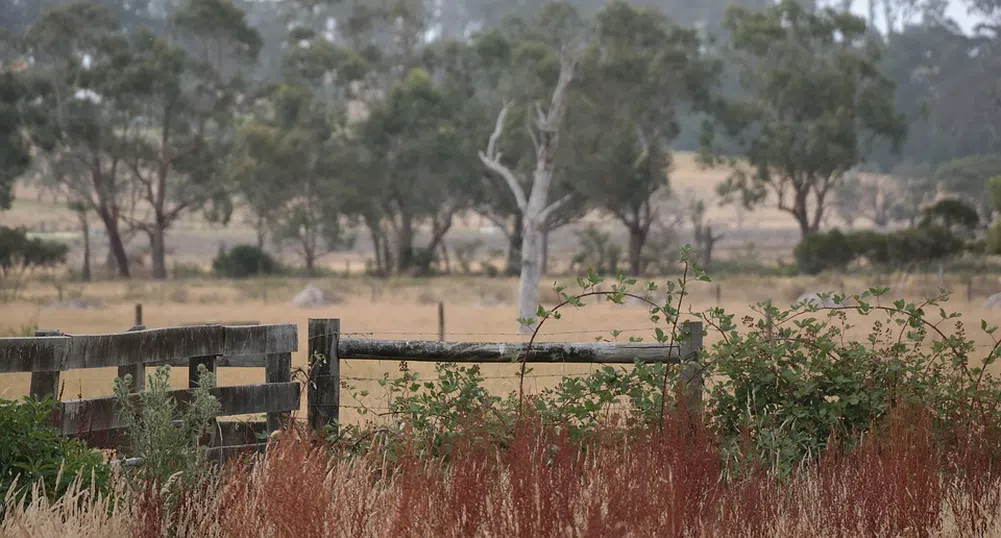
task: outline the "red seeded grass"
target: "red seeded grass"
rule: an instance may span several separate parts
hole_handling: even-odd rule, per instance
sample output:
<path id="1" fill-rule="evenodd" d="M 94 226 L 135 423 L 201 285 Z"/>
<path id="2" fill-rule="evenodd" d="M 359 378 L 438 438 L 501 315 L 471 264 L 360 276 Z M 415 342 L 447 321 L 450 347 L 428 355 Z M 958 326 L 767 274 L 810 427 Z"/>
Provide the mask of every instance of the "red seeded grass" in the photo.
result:
<path id="1" fill-rule="evenodd" d="M 331 458 L 331 450 L 294 427 L 282 432 L 263 459 L 227 466 L 217 479 L 182 494 L 176 511 L 163 510 L 154 487 L 133 497 L 132 508 L 108 517 L 131 517 L 133 536 L 275 537 L 378 536 L 401 537 L 533 536 L 558 537 L 637 536 L 698 537 L 721 536 L 752 537 L 1000 536 L 1001 476 L 997 471 L 997 436 L 956 422 L 956 439 L 943 451 L 934 438 L 927 413 L 902 406 L 852 450 L 831 450 L 820 462 L 802 469 L 784 483 L 763 469 L 751 469 L 735 480 L 721 481 L 721 453 L 702 421 L 682 411 L 672 412 L 661 431 L 633 433 L 610 431 L 583 445 L 571 441 L 564 432 L 527 421 L 519 425 L 512 442 L 504 448 L 473 441 L 457 446 L 449 462 L 417 457 L 411 451 L 392 463 L 379 450 L 364 458 Z M 17 528 L 3 523 L 0 530 Z"/>

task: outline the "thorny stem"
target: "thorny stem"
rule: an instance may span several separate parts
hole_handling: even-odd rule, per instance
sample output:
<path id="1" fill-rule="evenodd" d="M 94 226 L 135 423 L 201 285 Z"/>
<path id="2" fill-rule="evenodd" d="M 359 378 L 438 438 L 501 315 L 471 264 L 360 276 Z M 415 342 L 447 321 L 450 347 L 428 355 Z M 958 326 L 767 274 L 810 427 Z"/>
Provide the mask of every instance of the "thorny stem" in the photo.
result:
<path id="1" fill-rule="evenodd" d="M 676 338 L 678 321 L 680 317 L 682 301 L 684 300 L 687 284 L 687 277 L 689 268 L 689 264 L 685 262 L 683 275 L 681 281 L 681 287 L 678 300 L 678 305 L 676 309 L 673 321 L 671 336 L 671 345 L 674 345 Z M 668 376 L 669 370 L 665 367 L 662 383 L 661 407 L 660 412 L 661 429 L 663 430 L 665 419 L 667 392 Z M 685 357 L 681 357 L 681 361 L 685 361 Z"/>
<path id="2" fill-rule="evenodd" d="M 569 298 L 556 305 L 553 309 L 549 311 L 549 315 L 542 318 L 536 326 L 523 353 L 519 358 L 520 365 L 519 372 L 519 395 L 518 418 L 522 417 L 524 401 L 524 380 L 526 375 L 527 365 L 527 360 L 538 335 L 542 327 L 554 314 L 574 301 L 590 297 L 600 296 L 609 297 L 613 296 L 625 298 L 633 298 L 649 304 L 650 306 L 659 308 L 660 306 L 646 297 L 627 292 L 599 291 L 589 291 Z M 672 337 L 672 343 L 668 347 L 673 344 L 673 334 Z"/>

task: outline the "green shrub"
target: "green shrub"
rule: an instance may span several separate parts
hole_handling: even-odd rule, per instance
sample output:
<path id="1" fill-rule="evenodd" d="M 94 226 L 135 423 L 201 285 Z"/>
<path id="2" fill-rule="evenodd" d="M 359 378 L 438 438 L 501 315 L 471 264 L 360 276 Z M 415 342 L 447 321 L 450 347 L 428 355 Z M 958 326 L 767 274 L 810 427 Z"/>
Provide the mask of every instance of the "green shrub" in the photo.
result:
<path id="1" fill-rule="evenodd" d="M 959 318 L 945 309 L 946 295 L 919 304 L 886 300 L 888 288 L 875 288 L 857 296 L 830 296 L 835 306 L 825 307 L 810 302 L 785 311 L 766 304 L 755 306 L 756 314 L 739 319 L 719 307 L 689 314 L 702 319 L 708 331 L 716 332 L 715 343 L 699 356 L 706 378 L 712 379 L 703 401 L 704 415 L 724 453 L 728 470 L 766 467 L 786 476 L 800 463 L 821 456 L 832 440 L 851 447 L 875 426 L 881 425 L 896 405 L 917 402 L 930 412 L 938 442 L 951 443 L 950 436 L 971 422 L 1001 431 L 1001 383 L 986 370 L 998 359 L 1001 343 L 977 356 L 978 347 Z M 519 390 L 501 398 L 483 390 L 479 369 L 439 364 L 437 377 L 427 381 L 404 369 L 403 376 L 380 383 L 387 392 L 389 426 L 343 428 L 337 437 L 355 448 L 378 439 L 390 446 L 403 440 L 402 432 L 415 433 L 421 449 L 435 455 L 447 454 L 458 439 L 474 434 L 504 441 L 521 415 L 530 413 L 549 426 L 566 427 L 573 438 L 587 437 L 610 423 L 644 429 L 656 428 L 664 420 L 666 409 L 678 405 L 679 369 L 658 364 L 600 368 L 587 375 L 566 377 L 554 388 L 528 397 Z M 540 307 L 534 319 L 519 320 L 528 325 L 559 319 L 564 309 L 585 306 L 587 301 L 608 300 L 621 305 L 627 297 L 642 299 L 661 290 L 667 297 L 649 309 L 656 343 L 679 344 L 686 338 L 679 321 L 692 281 L 710 280 L 689 262 L 690 250 L 681 255 L 686 274 L 662 287 L 652 283 L 634 290 L 635 281 L 621 278 L 606 291 L 593 271 L 578 280 L 582 290 L 574 295 L 557 285 L 558 304 L 550 309 Z M 866 338 L 852 341 L 847 331 L 860 323 L 869 324 Z M 515 356 L 511 358 L 516 378 L 532 371 Z M 470 418 L 488 424 L 483 431 L 469 431 L 464 420 Z M 981 321 L 981 329 L 994 339 L 998 328 Z M 347 389 L 361 403 L 367 392 Z M 861 244 L 872 238 L 857 237 Z"/>
<path id="2" fill-rule="evenodd" d="M 794 254 L 799 271 L 812 275 L 831 270 L 841 270 L 862 257 L 874 265 L 895 269 L 903 268 L 916 264 L 927 264 L 976 249 L 976 242 L 969 242 L 958 236 L 948 227 L 932 222 L 928 222 L 917 228 L 910 228 L 887 233 L 871 231 L 861 231 L 844 234 L 836 229 L 829 232 L 811 234 L 800 241 L 794 249 Z"/>
<path id="3" fill-rule="evenodd" d="M 813 275 L 828 270 L 836 270 L 843 269 L 856 258 L 854 246 L 848 237 L 836 229 L 825 233 L 814 233 L 803 238 L 794 249 L 794 256 L 798 267 L 802 272 Z"/>
<path id="4" fill-rule="evenodd" d="M 245 278 L 258 275 L 270 275 L 277 274 L 281 271 L 281 267 L 275 259 L 261 249 L 251 245 L 237 245 L 228 250 L 217 255 L 212 264 L 213 270 L 217 275 L 229 278 Z"/>
<path id="5" fill-rule="evenodd" d="M 170 394 L 170 366 L 160 365 L 148 378 L 146 389 L 136 396 L 130 394 L 130 389 L 133 385 L 131 374 L 115 379 L 114 390 L 117 411 L 121 414 L 128 443 L 128 456 L 142 458 L 142 465 L 137 468 L 140 476 L 166 484 L 174 474 L 180 473 L 187 484 L 201 475 L 205 469 L 206 459 L 206 448 L 200 444 L 201 439 L 208 433 L 221 408 L 219 401 L 208 391 L 215 386 L 215 376 L 203 366 L 199 364 L 199 384 L 193 391 L 189 401 L 181 408 Z"/>
<path id="6" fill-rule="evenodd" d="M 960 253 L 966 248 L 966 242 L 952 233 L 947 227 L 932 224 L 924 227 L 901 230 L 889 235 L 889 256 L 892 264 L 899 267 L 917 263 L 919 264 L 934 262 Z"/>
<path id="7" fill-rule="evenodd" d="M 891 407 L 899 403 L 917 403 L 930 411 L 942 440 L 976 408 L 978 424 L 1001 428 L 1001 383 L 986 371 L 999 355 L 997 346 L 976 357 L 977 346 L 956 314 L 944 310 L 947 294 L 918 304 L 901 301 L 884 304 L 888 288 L 873 289 L 856 296 L 829 296 L 838 306 L 820 308 L 814 303 L 783 311 L 767 304 L 757 306 L 758 317 L 745 317 L 738 328 L 733 315 L 714 308 L 706 314 L 707 323 L 721 333 L 721 340 L 705 353 L 710 366 L 706 372 L 715 379 L 708 401 L 708 412 L 717 432 L 733 452 L 745 451 L 739 440 L 746 431 L 751 437 L 755 457 L 787 474 L 801 460 L 819 456 L 833 437 L 851 443 L 885 418 Z M 851 341 L 845 334 L 859 322 L 848 320 L 847 313 L 858 314 L 871 321 L 870 332 L 863 341 Z M 981 329 L 993 337 L 998 328 L 981 321 Z"/>
<path id="8" fill-rule="evenodd" d="M 847 236 L 851 251 L 856 258 L 863 258 L 872 265 L 879 266 L 885 266 L 891 263 L 889 249 L 891 240 L 889 235 L 887 234 L 869 230 L 850 232 Z"/>
<path id="9" fill-rule="evenodd" d="M 99 490 L 105 491 L 108 485 L 109 471 L 100 452 L 89 449 L 83 441 L 57 435 L 51 426 L 50 418 L 58 403 L 50 397 L 40 401 L 25 397 L 22 401 L 0 400 L 0 508 L 8 495 L 14 495 L 18 498 L 29 492 L 35 482 L 41 481 L 47 496 L 51 499 L 60 497 L 78 476 L 87 483 L 91 480 Z"/>
<path id="10" fill-rule="evenodd" d="M 30 238 L 24 228 L 12 228 L 5 226 L 0 226 L 0 300 L 9 301 L 17 299 L 28 276 L 36 270 L 54 267 L 65 262 L 69 248 L 66 244 L 50 241 L 46 241 L 36 238 Z"/>
<path id="11" fill-rule="evenodd" d="M 991 224 L 987 231 L 985 238 L 985 249 L 988 254 L 1001 254 L 1001 219 Z"/>
<path id="12" fill-rule="evenodd" d="M 374 435 L 357 426 L 346 425 L 341 428 L 337 437 L 340 441 L 349 440 L 356 451 L 377 442 L 390 448 L 400 449 L 405 438 L 414 444 L 410 448 L 423 455 L 447 456 L 452 450 L 457 439 L 479 439 L 501 441 L 509 435 L 514 416 L 511 412 L 510 402 L 491 394 L 482 386 L 483 378 L 478 365 L 467 367 L 449 363 L 436 363 L 436 377 L 422 381 L 417 373 L 409 370 L 403 362 L 399 377 L 390 378 L 388 373 L 378 382 L 385 394 L 389 414 L 395 422 L 407 428 L 382 428 Z M 347 393 L 360 404 L 370 393 L 347 384 Z M 363 405 L 357 410 L 362 417 L 373 414 L 372 410 Z M 464 429 L 470 425 L 477 426 L 476 430 Z M 356 440 L 363 440 L 368 443 L 364 446 Z"/>
<path id="13" fill-rule="evenodd" d="M 571 267 L 592 267 L 598 272 L 604 274 L 614 274 L 618 271 L 617 267 L 622 258 L 623 252 L 622 246 L 614 241 L 609 233 L 601 230 L 592 223 L 585 228 L 575 232 L 578 244 L 578 250 L 571 261 Z"/>

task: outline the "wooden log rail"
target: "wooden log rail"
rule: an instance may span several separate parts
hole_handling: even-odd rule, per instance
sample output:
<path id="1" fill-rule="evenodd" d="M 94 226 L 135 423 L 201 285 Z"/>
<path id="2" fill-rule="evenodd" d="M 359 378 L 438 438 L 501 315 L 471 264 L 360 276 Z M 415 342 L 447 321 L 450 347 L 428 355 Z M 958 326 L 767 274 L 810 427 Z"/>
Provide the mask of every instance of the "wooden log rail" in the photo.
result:
<path id="1" fill-rule="evenodd" d="M 276 430 L 300 404 L 300 385 L 291 381 L 291 353 L 298 350 L 298 332 L 296 324 L 240 325 L 204 324 L 146 330 L 141 324 L 123 333 L 91 335 L 73 335 L 52 331 L 37 331 L 34 338 L 0 338 L 0 373 L 31 372 L 31 396 L 59 395 L 59 375 L 61 371 L 88 368 L 118 367 L 118 375 L 132 374 L 135 379 L 134 391 L 142 391 L 145 367 L 163 364 L 188 368 L 188 389 L 172 391 L 172 396 L 180 403 L 186 402 L 198 381 L 198 365 L 204 365 L 213 372 L 219 367 L 256 367 L 265 369 L 264 384 L 254 385 L 217 387 L 211 390 L 221 403 L 221 416 L 267 413 L 267 422 L 218 422 L 213 440 L 214 454 L 220 458 L 250 450 L 259 450 L 264 446 L 256 440 L 259 432 Z M 53 425 L 60 434 L 86 439 L 93 447 L 120 447 L 124 441 L 122 425 L 115 408 L 115 397 L 61 401 L 53 418 Z"/>
<path id="2" fill-rule="evenodd" d="M 702 366 L 698 361 L 703 345 L 703 326 L 701 322 L 685 322 L 680 330 L 687 331 L 688 337 L 683 343 L 671 345 L 657 343 L 613 342 L 568 343 L 564 342 L 536 342 L 531 345 L 517 342 L 457 342 L 361 339 L 340 337 L 340 319 L 310 319 L 308 341 L 312 368 L 310 376 L 308 411 L 310 425 L 314 428 L 330 425 L 335 427 L 339 421 L 340 393 L 340 359 L 431 362 L 478 363 L 508 363 L 523 361 L 530 363 L 629 364 L 636 362 L 682 364 L 681 379 L 688 391 L 689 404 L 701 405 L 703 387 Z"/>
<path id="3" fill-rule="evenodd" d="M 32 337 L 0 338 L 0 373 L 51 371 L 177 362 L 194 357 L 253 357 L 278 353 L 288 353 L 297 350 L 297 328 L 295 324 L 234 326 L 208 325 L 151 329 L 101 335 L 68 335 Z"/>

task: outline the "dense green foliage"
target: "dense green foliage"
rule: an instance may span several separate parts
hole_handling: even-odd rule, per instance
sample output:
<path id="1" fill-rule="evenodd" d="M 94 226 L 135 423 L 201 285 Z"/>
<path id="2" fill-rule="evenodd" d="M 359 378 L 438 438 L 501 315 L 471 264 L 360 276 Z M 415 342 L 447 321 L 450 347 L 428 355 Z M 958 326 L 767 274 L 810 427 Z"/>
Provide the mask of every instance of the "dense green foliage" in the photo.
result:
<path id="1" fill-rule="evenodd" d="M 870 231 L 856 231 L 844 233 L 837 229 L 805 237 L 795 246 L 794 253 L 798 270 L 811 275 L 833 270 L 843 270 L 852 263 L 863 260 L 875 267 L 886 269 L 902 269 L 939 261 L 971 249 L 975 246 L 942 225 L 927 225 L 922 227 L 885 233 Z"/>
<path id="2" fill-rule="evenodd" d="M 219 253 L 214 259 L 212 263 L 213 272 L 220 276 L 228 278 L 246 278 L 252 276 L 278 274 L 281 270 L 281 266 L 273 257 L 263 250 L 251 245 L 237 245 L 227 250 Z"/>
<path id="3" fill-rule="evenodd" d="M 751 208 L 764 202 L 769 193 L 777 202 L 777 208 L 793 215 L 803 236 L 819 231 L 827 199 L 848 172 L 864 161 L 870 148 L 865 140 L 887 140 L 897 145 L 905 135 L 906 123 L 894 110 L 894 82 L 878 70 L 881 49 L 872 42 L 864 19 L 829 8 L 811 12 L 796 0 L 784 0 L 773 7 L 758 12 L 737 8 L 729 10 L 724 27 L 733 38 L 726 53 L 738 67 L 739 80 L 747 95 L 742 99 L 723 99 L 717 115 L 726 132 L 737 140 L 748 169 L 740 168 L 719 188 L 720 194 Z"/>
<path id="4" fill-rule="evenodd" d="M 23 124 L 21 118 L 28 91 L 24 84 L 11 73 L 0 73 L 0 209 L 9 209 L 13 198 L 12 188 L 15 181 L 30 165 L 31 159 L 29 140 L 22 133 Z"/>
<path id="5" fill-rule="evenodd" d="M 919 403 L 930 412 L 938 442 L 951 443 L 950 427 L 968 418 L 974 409 L 981 424 L 1001 427 L 1001 382 L 985 370 L 998 359 L 999 346 L 986 350 L 975 345 L 960 317 L 945 310 L 946 295 L 919 304 L 887 300 L 889 289 L 872 289 L 855 296 L 822 296 L 835 306 L 806 303 L 784 308 L 761 304 L 741 320 L 719 307 L 689 314 L 705 322 L 705 330 L 721 337 L 698 357 L 707 378 L 713 379 L 703 401 L 705 415 L 725 454 L 725 466 L 732 471 L 762 466 L 785 475 L 805 460 L 820 458 L 831 441 L 851 446 L 884 421 L 894 406 Z M 519 417 L 531 416 L 553 427 L 566 428 L 572 438 L 579 439 L 615 428 L 647 430 L 659 428 L 668 409 L 680 404 L 688 392 L 677 367 L 638 363 L 629 367 L 602 366 L 588 375 L 564 377 L 556 387 L 531 395 L 516 391 L 501 397 L 484 390 L 480 368 L 440 363 L 435 377 L 425 380 L 404 366 L 400 377 L 387 376 L 378 384 L 384 389 L 389 423 L 341 426 L 334 440 L 356 451 L 376 445 L 394 451 L 407 449 L 426 454 L 447 456 L 461 442 L 479 439 L 503 444 L 510 440 Z M 596 300 L 622 304 L 627 298 L 658 291 L 666 293 L 665 300 L 650 304 L 655 342 L 681 343 L 689 337 L 681 322 L 683 303 L 694 283 L 686 276 L 660 287 L 652 282 L 636 290 L 636 281 L 621 278 L 606 292 L 597 288 L 605 281 L 590 271 L 575 294 L 556 286 L 561 302 L 551 309 L 539 307 L 539 320 L 558 320 L 565 308 L 578 308 Z M 365 405 L 377 396 L 348 384 L 346 392 L 360 404 L 363 416 L 374 412 Z M 861 324 L 870 330 L 863 339 L 851 340 L 846 331 Z M 513 356 L 514 379 L 530 371 Z M 695 267 L 688 267 L 695 281 L 710 280 Z M 980 328 L 993 338 L 998 328 L 981 321 Z M 686 264 L 691 251 L 686 250 L 681 259 Z M 622 335 L 613 330 L 608 339 Z"/>
<path id="6" fill-rule="evenodd" d="M 793 250 L 798 269 L 807 274 L 816 274 L 829 270 L 842 270 L 852 263 L 863 260 L 874 267 L 894 270 L 941 261 L 964 252 L 982 254 L 983 244 L 976 240 L 977 232 L 981 227 L 980 217 L 973 207 L 957 199 L 944 199 L 921 210 L 921 217 L 916 226 L 885 233 L 867 230 L 844 233 L 837 229 L 804 237 Z M 993 235 L 988 232 L 987 245 L 991 244 Z"/>
<path id="7" fill-rule="evenodd" d="M 28 237 L 26 230 L 22 228 L 12 228 L 0 225 L 0 278 L 4 278 L 16 271 L 46 267 L 50 267 L 65 261 L 68 248 L 65 244 Z"/>
<path id="8" fill-rule="evenodd" d="M 54 267 L 65 262 L 69 248 L 66 244 L 29 237 L 25 229 L 21 228 L 12 228 L 5 226 L 0 226 L 0 300 L 5 301 L 16 299 L 19 295 L 27 277 L 36 270 Z"/>
<path id="9" fill-rule="evenodd" d="M 978 354 L 972 340 L 965 336 L 958 314 L 944 311 L 946 295 L 915 304 L 900 301 L 881 305 L 889 290 L 884 287 L 853 296 L 823 295 L 837 306 L 820 308 L 814 303 L 801 304 L 787 310 L 759 304 L 756 317 L 735 323 L 733 315 L 717 310 L 709 311 L 710 324 L 726 337 L 709 351 L 710 372 L 722 380 L 712 386 L 708 409 L 718 433 L 735 441 L 745 432 L 751 433 L 756 457 L 788 473 L 801 459 L 819 456 L 832 438 L 854 443 L 859 435 L 881 421 L 893 406 L 910 402 L 929 407 L 941 435 L 946 435 L 951 421 L 962 419 L 972 403 L 981 407 L 994 425 L 1001 416 L 1001 384 L 983 370 L 997 360 L 997 348 Z M 845 314 L 860 315 L 871 325 L 864 341 L 845 340 L 846 331 L 854 325 Z M 950 320 L 957 325 L 954 334 L 939 330 L 939 323 Z M 997 330 L 983 322 L 981 327 L 990 334 Z"/>
<path id="10" fill-rule="evenodd" d="M 43 400 L 26 398 L 22 401 L 0 400 L 0 496 L 0 516 L 5 500 L 19 500 L 30 491 L 34 484 L 39 483 L 48 497 L 53 500 L 61 495 L 79 478 L 85 486 L 92 484 L 103 491 L 108 485 L 109 471 L 100 452 L 90 449 L 81 441 L 60 436 L 52 429 L 50 421 L 58 403 L 50 398 Z"/>

